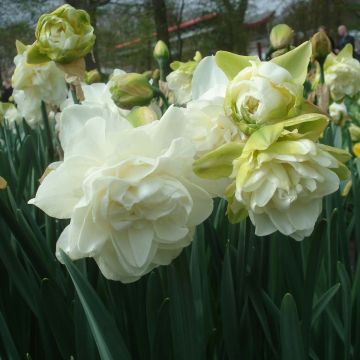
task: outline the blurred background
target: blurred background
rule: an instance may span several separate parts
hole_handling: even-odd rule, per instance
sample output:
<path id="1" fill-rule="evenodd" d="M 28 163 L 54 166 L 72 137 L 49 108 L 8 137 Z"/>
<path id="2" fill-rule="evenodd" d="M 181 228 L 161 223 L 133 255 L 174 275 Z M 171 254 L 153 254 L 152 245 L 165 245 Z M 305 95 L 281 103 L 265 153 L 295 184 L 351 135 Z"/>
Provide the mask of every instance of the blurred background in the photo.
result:
<path id="1" fill-rule="evenodd" d="M 170 47 L 172 59 L 187 61 L 194 56 L 194 49 L 199 50 L 203 56 L 215 53 L 219 49 L 245 54 L 256 54 L 263 58 L 268 47 L 268 36 L 272 26 L 281 23 L 288 23 L 296 32 L 295 45 L 307 39 L 321 26 L 326 26 L 328 33 L 336 43 L 338 38 L 337 29 L 340 24 L 345 24 L 355 40 L 355 45 L 359 50 L 360 28 L 360 1 L 354 0 L 189 0 L 68 0 L 72 6 L 84 9 L 90 14 L 97 38 L 93 56 L 96 62 L 89 61 L 88 68 L 96 68 L 106 75 L 114 68 L 121 68 L 125 70 L 141 72 L 155 67 L 152 50 L 157 39 L 164 40 Z M 14 56 L 16 55 L 15 40 L 19 40 L 26 44 L 34 42 L 34 28 L 39 17 L 42 13 L 51 11 L 65 2 L 61 0 L 1 0 L 0 11 L 0 31 L 2 35 L 0 45 L 0 74 L 3 81 L 11 76 Z"/>

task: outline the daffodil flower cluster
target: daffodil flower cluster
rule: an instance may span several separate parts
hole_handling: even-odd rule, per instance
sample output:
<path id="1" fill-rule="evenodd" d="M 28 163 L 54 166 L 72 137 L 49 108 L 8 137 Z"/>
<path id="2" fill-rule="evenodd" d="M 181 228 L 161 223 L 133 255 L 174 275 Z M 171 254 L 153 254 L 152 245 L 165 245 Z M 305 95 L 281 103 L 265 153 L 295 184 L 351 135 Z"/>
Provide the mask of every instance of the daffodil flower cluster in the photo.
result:
<path id="1" fill-rule="evenodd" d="M 35 196 L 30 202 L 51 216 L 71 220 L 57 241 L 57 256 L 61 262 L 61 249 L 72 259 L 93 257 L 106 278 L 126 282 L 133 282 L 157 266 L 169 264 L 192 240 L 195 228 L 209 217 L 212 211 L 214 197 L 225 197 L 228 202 L 227 214 L 231 222 L 237 222 L 249 215 L 258 235 L 267 235 L 277 231 L 299 240 L 310 234 L 321 211 L 323 197 L 337 190 L 341 179 L 348 175 L 344 162 L 348 159 L 346 152 L 319 144 L 318 140 L 329 120 L 316 107 L 303 100 L 303 86 L 311 53 L 311 43 L 305 43 L 299 47 L 268 62 L 263 62 L 255 57 L 247 57 L 221 51 L 214 56 L 202 58 L 199 53 L 190 63 L 173 63 L 174 72 L 167 77 L 169 88 L 175 92 L 177 106 L 172 105 L 162 113 L 155 100 L 158 91 L 144 74 L 128 74 L 118 69 L 107 84 L 83 85 L 84 99 L 80 105 L 68 100 L 62 103 L 59 125 L 59 138 L 64 154 L 63 160 L 50 165 Z M 62 51 L 65 43 L 56 38 L 54 51 L 45 52 L 58 61 L 75 53 Z M 92 31 L 86 26 L 75 30 L 84 31 L 86 46 L 76 36 L 69 42 L 87 51 Z M 39 28 L 39 34 L 51 27 L 54 19 L 43 18 Z M 66 17 L 67 11 L 55 15 Z M 37 47 L 44 38 L 39 35 Z M 73 31 L 69 24 L 66 31 Z"/>
<path id="2" fill-rule="evenodd" d="M 348 176 L 348 169 L 342 164 L 350 158 L 345 151 L 319 144 L 318 140 L 327 125 L 328 118 L 315 107 L 304 101 L 302 94 L 304 82 L 311 53 L 310 43 L 305 43 L 297 48 L 268 62 L 262 62 L 258 59 L 219 51 L 213 59 L 200 64 L 194 75 L 196 79 L 215 79 L 201 90 L 193 89 L 199 98 L 204 97 L 223 98 L 226 113 L 231 117 L 239 132 L 238 140 L 229 142 L 204 155 L 194 163 L 194 170 L 199 176 L 211 179 L 227 178 L 232 180 L 225 192 L 228 203 L 227 213 L 230 221 L 235 223 L 249 216 L 256 229 L 256 234 L 262 236 L 278 231 L 297 240 L 301 240 L 312 233 L 317 219 L 321 212 L 323 197 L 337 190 L 340 181 Z M 227 75 L 226 81 L 223 74 Z"/>

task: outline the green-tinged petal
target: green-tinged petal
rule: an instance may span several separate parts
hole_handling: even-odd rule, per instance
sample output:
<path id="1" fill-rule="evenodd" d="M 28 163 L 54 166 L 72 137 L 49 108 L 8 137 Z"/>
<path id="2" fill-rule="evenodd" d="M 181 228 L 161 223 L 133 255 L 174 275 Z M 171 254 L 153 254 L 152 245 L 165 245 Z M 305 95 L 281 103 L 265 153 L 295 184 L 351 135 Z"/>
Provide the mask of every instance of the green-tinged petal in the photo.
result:
<path id="1" fill-rule="evenodd" d="M 322 133 L 327 125 L 328 121 L 327 116 L 320 114 L 313 113 L 311 114 L 304 114 L 285 121 L 282 123 L 285 130 L 289 131 L 291 133 L 284 134 L 285 137 L 293 140 L 303 138 L 307 138 L 311 140 L 316 141 Z"/>
<path id="2" fill-rule="evenodd" d="M 239 203 L 236 199 L 234 195 L 235 193 L 236 186 L 235 182 L 231 183 L 226 190 L 225 195 L 228 201 L 227 212 L 228 219 L 231 224 L 235 224 L 246 218 L 248 215 L 248 213 L 246 209 L 243 204 Z"/>
<path id="3" fill-rule="evenodd" d="M 237 143 L 229 143 L 221 146 L 215 150 L 210 152 L 203 156 L 199 159 L 194 162 L 193 167 L 194 172 L 200 177 L 210 179 L 217 179 L 221 177 L 227 177 L 231 175 L 233 167 L 232 164 L 233 160 L 240 156 L 242 152 L 244 145 Z"/>
<path id="4" fill-rule="evenodd" d="M 242 70 L 247 67 L 251 65 L 249 61 L 254 61 L 259 60 L 257 56 L 243 56 L 229 52 L 225 51 L 218 51 L 215 56 L 215 60 L 220 69 L 225 73 L 229 80 L 231 80 Z"/>
<path id="5" fill-rule="evenodd" d="M 247 154 L 255 150 L 265 150 L 278 139 L 282 132 L 284 128 L 284 123 L 279 123 L 277 124 L 265 126 L 256 131 L 251 135 L 247 141 L 242 154 Z"/>
<path id="6" fill-rule="evenodd" d="M 311 43 L 308 41 L 302 44 L 294 49 L 290 51 L 285 54 L 272 59 L 271 61 L 283 67 L 288 70 L 293 77 L 295 82 L 299 84 L 303 84 L 306 78 L 308 65 L 311 57 L 312 50 Z"/>
<path id="7" fill-rule="evenodd" d="M 351 159 L 351 156 L 349 152 L 343 149 L 322 144 L 319 144 L 320 148 L 325 151 L 329 153 L 339 161 L 343 163 L 345 163 Z"/>
<path id="8" fill-rule="evenodd" d="M 44 63 L 50 61 L 49 57 L 43 54 L 39 51 L 39 46 L 36 40 L 31 46 L 28 52 L 27 57 L 27 62 L 30 64 L 37 64 Z"/>
<path id="9" fill-rule="evenodd" d="M 331 170 L 336 173 L 340 180 L 344 180 L 348 179 L 351 174 L 351 173 L 347 166 L 340 162 L 338 162 L 338 165 L 340 165 L 336 168 L 332 168 Z"/>
<path id="10" fill-rule="evenodd" d="M 197 50 L 193 59 L 194 61 L 198 63 L 199 62 L 201 61 L 202 57 L 202 56 L 201 52 L 198 51 Z"/>
<path id="11" fill-rule="evenodd" d="M 16 40 L 16 46 L 17 52 L 18 54 L 22 54 L 26 51 L 27 47 L 27 46 L 20 41 L 18 40 Z"/>
<path id="12" fill-rule="evenodd" d="M 273 144 L 269 147 L 268 151 L 272 153 L 284 155 L 305 155 L 309 152 L 308 148 L 303 146 L 301 142 L 294 141 L 288 140 L 284 140 L 286 141 L 280 141 Z"/>
<path id="13" fill-rule="evenodd" d="M 353 48 L 351 44 L 348 44 L 337 54 L 337 58 L 339 61 L 343 59 L 349 59 L 353 58 Z"/>
<path id="14" fill-rule="evenodd" d="M 170 68 L 174 71 L 178 69 L 182 64 L 180 61 L 174 61 L 170 64 Z"/>
<path id="15" fill-rule="evenodd" d="M 301 106 L 299 115 L 307 114 L 312 113 L 316 113 L 324 115 L 326 115 L 320 108 L 311 102 L 305 99 Z"/>

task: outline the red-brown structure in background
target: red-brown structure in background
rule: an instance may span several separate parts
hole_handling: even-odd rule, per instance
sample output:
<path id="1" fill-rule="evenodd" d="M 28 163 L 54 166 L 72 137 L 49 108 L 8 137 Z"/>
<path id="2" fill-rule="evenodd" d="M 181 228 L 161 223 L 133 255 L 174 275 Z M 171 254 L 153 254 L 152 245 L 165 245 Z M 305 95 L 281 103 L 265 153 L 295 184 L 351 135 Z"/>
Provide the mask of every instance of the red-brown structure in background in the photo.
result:
<path id="1" fill-rule="evenodd" d="M 175 25 L 168 27 L 168 33 L 172 33 L 178 30 L 183 30 L 213 19 L 220 15 L 214 12 L 208 14 L 191 19 L 187 20 L 183 22 L 178 25 Z M 249 29 L 253 29 L 257 27 L 267 23 L 274 15 L 274 11 L 268 13 L 264 16 L 251 22 L 245 23 L 245 27 Z M 142 38 L 138 37 L 133 39 L 116 45 L 115 48 L 122 49 L 132 45 L 134 45 L 140 42 Z M 156 33 L 151 34 L 155 37 Z"/>

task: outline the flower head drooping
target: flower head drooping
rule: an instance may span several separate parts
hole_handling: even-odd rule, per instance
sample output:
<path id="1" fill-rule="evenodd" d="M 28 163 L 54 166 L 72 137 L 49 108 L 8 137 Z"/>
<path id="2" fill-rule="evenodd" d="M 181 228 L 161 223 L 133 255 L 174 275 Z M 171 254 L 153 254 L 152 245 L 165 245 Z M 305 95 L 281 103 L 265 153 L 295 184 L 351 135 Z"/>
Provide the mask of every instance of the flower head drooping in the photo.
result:
<path id="1" fill-rule="evenodd" d="M 33 44 L 28 54 L 28 62 L 33 64 L 45 62 L 50 60 L 64 64 L 70 63 L 83 57 L 90 52 L 94 44 L 95 40 L 94 30 L 90 23 L 90 17 L 86 11 L 76 9 L 69 5 L 65 4 L 49 14 L 43 14 L 39 19 L 35 32 L 36 40 Z"/>
<path id="2" fill-rule="evenodd" d="M 27 61 L 27 56 L 30 50 L 30 46 L 26 46 L 17 40 L 17 44 L 18 55 L 13 59 L 16 66 L 12 79 L 12 85 L 14 89 L 14 99 L 18 106 L 19 112 L 31 126 L 35 126 L 42 119 L 40 109 L 41 101 L 51 105 L 59 106 L 66 98 L 67 90 L 64 72 L 56 66 L 55 62 L 51 61 L 39 64 L 29 64 Z"/>

